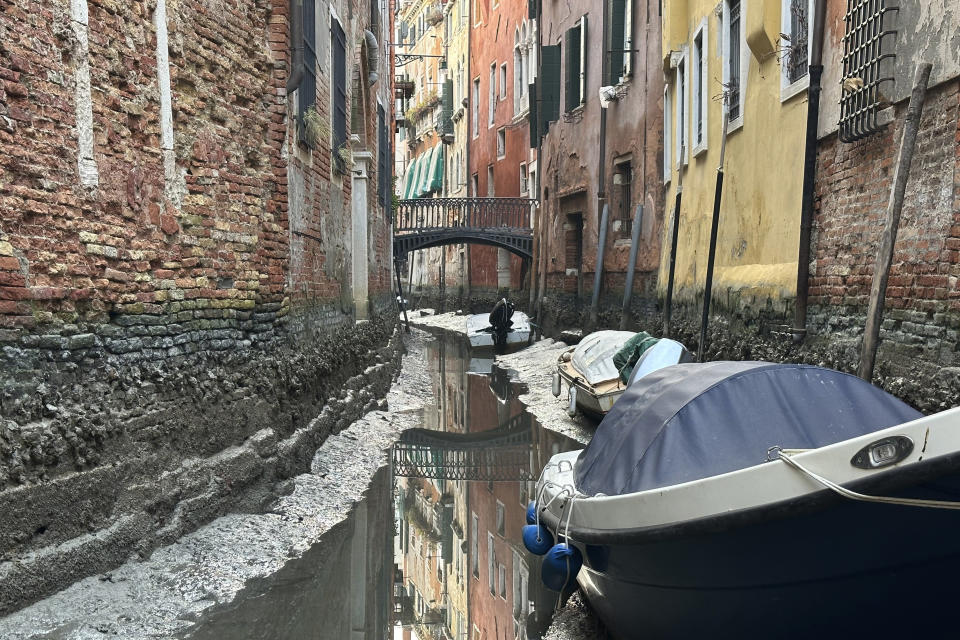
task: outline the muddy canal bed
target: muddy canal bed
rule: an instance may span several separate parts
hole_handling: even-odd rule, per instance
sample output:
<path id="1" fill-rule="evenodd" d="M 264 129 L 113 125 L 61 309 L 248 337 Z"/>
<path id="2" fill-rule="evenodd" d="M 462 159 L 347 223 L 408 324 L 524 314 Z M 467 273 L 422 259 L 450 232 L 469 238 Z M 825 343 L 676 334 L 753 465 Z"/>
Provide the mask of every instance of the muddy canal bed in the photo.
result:
<path id="1" fill-rule="evenodd" d="M 434 338 L 415 328 L 409 338 L 401 376 L 386 399 L 386 409 L 372 412 L 325 443 L 315 457 L 311 473 L 295 477 L 265 513 L 227 515 L 140 561 L 133 561 L 109 573 L 84 580 L 55 595 L 0 620 L 0 637 L 15 640 L 34 638 L 73 640 L 94 638 L 269 639 L 332 638 L 425 640 L 437 637 L 598 638 L 575 595 L 559 615 L 564 624 L 551 626 L 558 595 L 541 587 L 538 559 L 525 551 L 520 539 L 526 508 L 543 465 L 554 453 L 582 447 L 582 426 L 568 421 L 558 429 L 544 429 L 522 400 L 548 405 L 538 391 L 515 384 L 505 370 L 495 367 L 493 354 L 472 352 L 462 336 L 446 332 Z M 549 356 L 550 344 L 531 347 L 541 353 L 515 361 L 521 368 Z"/>

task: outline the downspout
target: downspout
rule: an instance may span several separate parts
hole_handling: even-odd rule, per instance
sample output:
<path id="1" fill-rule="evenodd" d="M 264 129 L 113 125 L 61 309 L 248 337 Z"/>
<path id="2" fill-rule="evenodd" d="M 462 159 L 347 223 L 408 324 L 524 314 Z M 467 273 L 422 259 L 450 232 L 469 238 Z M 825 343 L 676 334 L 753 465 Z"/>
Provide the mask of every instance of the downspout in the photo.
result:
<path id="1" fill-rule="evenodd" d="M 377 38 L 371 30 L 365 30 L 364 34 L 367 50 L 368 74 L 368 83 L 371 87 L 376 84 L 379 78 L 379 46 Z"/>
<path id="2" fill-rule="evenodd" d="M 602 211 L 606 204 L 605 178 L 606 133 L 607 109 L 601 106 L 600 115 L 599 147 L 597 209 L 598 213 Z M 595 329 L 598 321 L 599 290 L 602 285 L 602 277 L 605 242 L 606 226 L 601 224 L 600 235 L 598 242 L 598 253 L 596 260 L 595 273 L 600 275 L 595 277 L 595 288 L 591 305 L 589 326 L 591 330 Z M 607 28 L 609 16 L 607 10 L 609 3 L 604 3 L 603 14 L 603 23 L 601 27 L 602 49 L 600 87 L 606 81 L 608 73 L 608 49 Z M 583 91 L 587 91 L 586 85 Z"/>
<path id="3" fill-rule="evenodd" d="M 287 96 L 298 89 L 304 73 L 303 65 L 304 61 L 302 11 L 302 0 L 289 0 L 289 11 L 290 39 L 292 56 L 291 67 L 286 86 Z"/>
<path id="4" fill-rule="evenodd" d="M 825 25 L 826 0 L 815 1 L 814 27 L 809 69 L 808 103 L 802 193 L 800 232 L 798 258 L 798 265 L 793 336 L 793 341 L 798 344 L 805 339 L 807 328 L 807 308 L 809 288 L 809 269 L 811 234 L 813 219 L 814 195 L 817 152 L 817 136 L 821 88 L 822 64 L 822 53 Z"/>

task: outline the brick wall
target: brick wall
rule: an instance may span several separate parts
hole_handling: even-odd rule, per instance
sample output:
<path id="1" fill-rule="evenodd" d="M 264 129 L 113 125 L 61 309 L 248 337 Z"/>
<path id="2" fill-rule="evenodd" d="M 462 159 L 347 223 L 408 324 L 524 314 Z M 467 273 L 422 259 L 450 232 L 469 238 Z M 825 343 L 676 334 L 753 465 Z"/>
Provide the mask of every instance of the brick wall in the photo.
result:
<path id="1" fill-rule="evenodd" d="M 886 295 L 882 339 L 884 347 L 943 366 L 959 365 L 958 334 L 960 327 L 960 139 L 960 83 L 955 79 L 928 91 L 906 193 Z M 811 331 L 852 336 L 861 335 L 901 134 L 907 103 L 897 104 L 894 123 L 880 133 L 851 144 L 840 143 L 835 134 L 821 142 L 818 155 L 817 202 L 813 243 L 815 254 L 810 283 Z"/>
<path id="2" fill-rule="evenodd" d="M 388 360 L 379 350 L 388 340 L 396 311 L 390 293 L 390 232 L 385 213 L 377 207 L 375 162 L 370 175 L 368 228 L 371 305 L 375 322 L 353 327 L 350 290 L 351 177 L 331 172 L 329 140 L 310 152 L 296 142 L 295 101 L 286 97 L 289 57 L 288 0 L 126 0 L 0 0 L 0 533 L 0 583 L 18 586 L 0 590 L 0 612 L 171 539 L 232 508 L 252 508 L 273 483 L 304 468 L 316 444 L 369 402 L 390 378 L 369 373 Z M 347 77 L 368 58 L 358 46 L 370 15 L 366 3 L 341 0 L 333 3 L 348 35 Z M 390 105 L 389 83 L 382 82 L 358 96 L 364 124 L 375 129 L 377 96 Z M 330 65 L 320 58 L 317 87 L 321 116 L 329 118 Z M 11 562 L 39 549 L 35 564 Z M 376 133 L 362 140 L 376 158 Z M 333 411 L 322 425 L 312 421 L 325 407 Z M 351 387 L 353 405 L 337 400 Z M 73 542 L 68 559 L 56 549 Z"/>

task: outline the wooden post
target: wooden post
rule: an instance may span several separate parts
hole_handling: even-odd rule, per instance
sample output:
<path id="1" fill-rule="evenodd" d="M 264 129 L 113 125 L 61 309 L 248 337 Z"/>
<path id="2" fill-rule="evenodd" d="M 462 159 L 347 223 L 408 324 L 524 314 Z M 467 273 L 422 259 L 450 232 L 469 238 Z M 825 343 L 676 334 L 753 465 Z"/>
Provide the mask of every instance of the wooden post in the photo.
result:
<path id="1" fill-rule="evenodd" d="M 932 64 L 923 62 L 918 64 L 908 108 L 905 118 L 902 138 L 893 179 L 893 185 L 888 202 L 885 222 L 877 257 L 869 302 L 858 375 L 867 382 L 872 380 L 889 271 L 892 261 L 902 206 L 917 137 L 927 85 Z"/>

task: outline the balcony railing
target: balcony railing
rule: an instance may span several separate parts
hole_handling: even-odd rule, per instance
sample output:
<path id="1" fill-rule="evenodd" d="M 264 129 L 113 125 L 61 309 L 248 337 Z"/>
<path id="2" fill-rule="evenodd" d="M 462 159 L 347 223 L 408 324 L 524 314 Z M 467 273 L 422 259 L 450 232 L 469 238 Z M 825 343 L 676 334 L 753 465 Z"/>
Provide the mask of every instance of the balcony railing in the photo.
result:
<path id="1" fill-rule="evenodd" d="M 528 198 L 451 198 L 415 199 L 401 200 L 394 211 L 394 229 L 396 233 L 413 233 L 433 229 L 467 228 L 491 229 L 496 228 L 527 229 L 531 228 L 531 211 L 537 200 Z"/>

